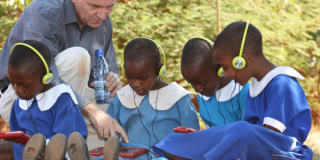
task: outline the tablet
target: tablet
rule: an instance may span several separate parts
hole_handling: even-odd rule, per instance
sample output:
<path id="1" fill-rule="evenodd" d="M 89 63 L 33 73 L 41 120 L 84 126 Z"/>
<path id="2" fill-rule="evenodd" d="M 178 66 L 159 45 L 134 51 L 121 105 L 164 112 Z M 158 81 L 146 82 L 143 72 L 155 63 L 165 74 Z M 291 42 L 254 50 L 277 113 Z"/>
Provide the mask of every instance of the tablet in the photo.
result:
<path id="1" fill-rule="evenodd" d="M 134 148 L 120 147 L 119 150 L 119 155 L 120 157 L 129 158 L 134 158 L 140 155 L 147 153 L 147 149 L 145 148 Z M 91 156 L 98 157 L 103 155 L 103 147 L 99 147 L 101 148 L 97 148 L 90 151 L 89 152 Z"/>
<path id="2" fill-rule="evenodd" d="M 0 132 L 0 139 L 4 139 L 9 140 L 16 141 L 20 143 L 23 143 L 24 144 L 28 142 L 28 140 L 32 137 L 27 134 L 21 131 L 11 131 L 9 132 Z"/>
<path id="3" fill-rule="evenodd" d="M 174 127 L 174 131 L 181 133 L 189 133 L 198 131 L 198 130 L 188 127 L 177 126 L 179 127 L 175 128 Z"/>

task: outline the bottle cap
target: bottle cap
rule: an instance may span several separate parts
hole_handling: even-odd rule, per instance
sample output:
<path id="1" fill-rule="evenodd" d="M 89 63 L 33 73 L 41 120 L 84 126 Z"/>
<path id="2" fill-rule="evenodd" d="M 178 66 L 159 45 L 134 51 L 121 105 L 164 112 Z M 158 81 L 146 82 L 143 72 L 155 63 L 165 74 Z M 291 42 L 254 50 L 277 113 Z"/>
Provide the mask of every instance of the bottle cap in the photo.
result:
<path id="1" fill-rule="evenodd" d="M 103 55 L 104 53 L 103 54 L 103 49 L 97 49 L 97 50 L 96 54 L 99 55 Z"/>

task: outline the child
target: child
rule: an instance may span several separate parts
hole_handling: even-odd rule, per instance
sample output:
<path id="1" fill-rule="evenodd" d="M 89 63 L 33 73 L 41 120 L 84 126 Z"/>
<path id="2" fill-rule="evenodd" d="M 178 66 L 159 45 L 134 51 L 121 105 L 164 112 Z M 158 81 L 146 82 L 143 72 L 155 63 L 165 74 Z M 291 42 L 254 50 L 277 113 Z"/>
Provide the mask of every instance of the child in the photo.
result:
<path id="1" fill-rule="evenodd" d="M 164 64 L 160 63 L 161 57 L 158 49 L 158 45 L 164 55 L 163 51 L 155 41 L 143 38 L 136 38 L 128 43 L 124 51 L 124 63 L 123 65 L 127 79 L 128 85 L 119 90 L 114 98 L 109 105 L 107 113 L 117 120 L 126 132 L 128 136 L 130 143 L 126 144 L 119 144 L 123 147 L 131 147 L 146 148 L 149 152 L 136 158 L 141 159 L 155 158 L 155 155 L 150 147 L 151 147 L 160 141 L 169 134 L 175 132 L 172 130 L 178 126 L 190 127 L 199 130 L 199 122 L 195 108 L 190 100 L 193 94 L 189 92 L 174 82 L 169 84 L 159 78 L 165 70 L 165 56 L 164 59 Z M 119 159 L 125 159 L 120 157 L 119 157 Z"/>
<path id="2" fill-rule="evenodd" d="M 249 83 L 242 86 L 232 80 L 231 82 L 227 77 L 223 77 L 223 72 L 222 68 L 214 62 L 212 52 L 214 40 L 203 37 L 194 37 L 186 43 L 183 49 L 181 60 L 181 71 L 183 76 L 192 86 L 198 94 L 197 99 L 199 105 L 200 115 L 206 124 L 206 128 L 208 128 L 221 125 L 230 124 L 237 121 L 243 120 L 245 111 L 247 94 L 249 87 Z"/>
<path id="3" fill-rule="evenodd" d="M 12 108 L 10 119 L 10 131 L 22 131 L 33 137 L 29 140 L 26 146 L 17 143 L 5 141 L 0 144 L 0 150 L 7 148 L 4 153 L 0 151 L 0 156 L 8 156 L 17 160 L 24 158 L 29 159 L 43 159 L 43 151 L 46 159 L 64 159 L 67 146 L 67 138 L 71 133 L 76 131 L 80 133 L 83 138 L 86 138 L 87 134 L 86 124 L 77 106 L 77 101 L 72 90 L 69 86 L 63 84 L 57 85 L 51 82 L 52 78 L 51 70 L 49 74 L 51 58 L 50 50 L 45 45 L 40 42 L 32 40 L 26 40 L 13 46 L 9 60 L 7 70 L 8 78 L 18 97 L 15 101 Z M 44 150 L 45 144 L 49 145 Z"/>
<path id="4" fill-rule="evenodd" d="M 252 83 L 250 84 L 244 121 L 222 126 L 212 128 L 189 134 L 172 134 L 168 136 L 154 147 L 154 151 L 162 156 L 167 156 L 171 159 L 244 159 L 248 160 L 265 159 L 300 159 L 311 160 L 313 155 L 312 150 L 307 146 L 303 144 L 307 137 L 311 127 L 311 112 L 303 90 L 296 78 L 304 79 L 297 71 L 289 67 L 278 67 L 269 61 L 264 55 L 262 49 L 262 36 L 259 30 L 248 22 L 247 24 L 243 22 L 234 22 L 226 27 L 218 36 L 215 42 L 213 50 L 213 56 L 216 62 L 223 67 L 225 76 L 233 79 L 241 85 L 245 85 L 252 76 L 253 78 Z"/>

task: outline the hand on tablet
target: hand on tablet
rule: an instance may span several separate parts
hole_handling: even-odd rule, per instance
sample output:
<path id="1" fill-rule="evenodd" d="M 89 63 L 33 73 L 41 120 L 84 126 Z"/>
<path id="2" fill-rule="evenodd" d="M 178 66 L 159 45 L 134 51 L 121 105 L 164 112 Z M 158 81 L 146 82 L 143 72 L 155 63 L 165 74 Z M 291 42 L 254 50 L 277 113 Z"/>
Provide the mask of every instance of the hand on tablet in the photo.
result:
<path id="1" fill-rule="evenodd" d="M 8 141 L 11 142 L 19 144 L 21 144 L 21 143 L 17 141 L 13 140 L 1 139 L 0 138 L 0 142 Z M 24 144 L 22 144 L 22 145 L 26 145 Z"/>

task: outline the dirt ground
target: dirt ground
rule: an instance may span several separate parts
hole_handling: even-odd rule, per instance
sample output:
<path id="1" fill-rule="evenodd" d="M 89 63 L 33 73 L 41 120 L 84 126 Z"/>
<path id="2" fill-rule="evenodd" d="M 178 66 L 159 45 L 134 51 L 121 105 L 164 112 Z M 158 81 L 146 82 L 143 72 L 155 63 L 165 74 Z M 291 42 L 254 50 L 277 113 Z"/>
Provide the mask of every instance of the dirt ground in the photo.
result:
<path id="1" fill-rule="evenodd" d="M 314 153 L 313 160 L 320 160 L 320 127 L 312 127 L 307 139 L 305 143 L 307 145 L 312 148 L 312 149 Z"/>

